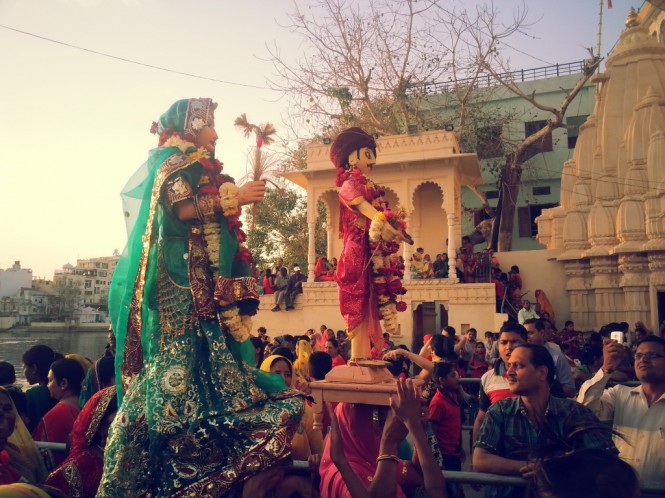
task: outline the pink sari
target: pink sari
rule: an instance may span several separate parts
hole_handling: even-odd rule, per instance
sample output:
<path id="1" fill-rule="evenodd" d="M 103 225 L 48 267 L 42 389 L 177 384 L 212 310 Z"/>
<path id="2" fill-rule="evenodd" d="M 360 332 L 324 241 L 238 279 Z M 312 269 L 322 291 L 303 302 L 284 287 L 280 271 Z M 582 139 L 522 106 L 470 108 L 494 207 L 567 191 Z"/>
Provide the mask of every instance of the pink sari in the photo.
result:
<path id="1" fill-rule="evenodd" d="M 376 471 L 376 459 L 379 453 L 379 436 L 375 434 L 372 414 L 374 406 L 368 405 L 339 403 L 335 410 L 340 429 L 340 434 L 344 447 L 345 455 L 354 472 L 360 479 L 367 489 Z M 324 450 L 319 468 L 321 479 L 320 493 L 322 498 L 350 498 L 350 494 L 342 476 L 330 457 L 330 438 L 328 437 L 325 442 Z M 397 482 L 401 483 L 402 470 L 406 462 L 400 461 L 397 466 Z M 405 498 L 405 494 L 398 484 L 397 493 L 397 498 Z"/>

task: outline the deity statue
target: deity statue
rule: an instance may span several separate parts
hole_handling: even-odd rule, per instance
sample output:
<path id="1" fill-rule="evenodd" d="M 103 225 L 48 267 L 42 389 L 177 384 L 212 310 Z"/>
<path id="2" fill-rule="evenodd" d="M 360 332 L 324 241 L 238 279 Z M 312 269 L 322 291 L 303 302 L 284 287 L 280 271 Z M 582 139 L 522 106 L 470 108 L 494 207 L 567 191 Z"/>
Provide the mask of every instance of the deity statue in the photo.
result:
<path id="1" fill-rule="evenodd" d="M 376 143 L 374 137 L 358 127 L 343 130 L 331 145 L 330 157 L 337 170 L 336 184 L 340 189 L 340 235 L 343 239 L 344 246 L 338 262 L 335 280 L 338 285 L 340 309 L 343 316 L 351 343 L 351 362 L 372 359 L 372 344 L 375 351 L 382 351 L 383 333 L 380 323 L 382 318 L 385 331 L 393 334 L 398 331 L 397 312 L 406 310 L 406 304 L 397 298 L 407 292 L 401 282 L 402 268 L 394 254 L 398 252 L 402 241 L 412 244 L 412 238 L 406 233 L 405 212 L 399 209 L 392 211 L 384 197 L 385 191 L 369 179 L 368 175 L 376 163 Z"/>

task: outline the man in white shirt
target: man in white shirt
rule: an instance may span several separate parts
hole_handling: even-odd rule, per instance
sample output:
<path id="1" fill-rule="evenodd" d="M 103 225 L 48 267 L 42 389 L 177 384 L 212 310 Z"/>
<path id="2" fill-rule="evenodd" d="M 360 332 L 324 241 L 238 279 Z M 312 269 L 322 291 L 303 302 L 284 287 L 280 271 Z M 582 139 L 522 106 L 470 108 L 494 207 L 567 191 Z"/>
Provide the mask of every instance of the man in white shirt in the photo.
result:
<path id="1" fill-rule="evenodd" d="M 527 319 L 539 319 L 540 317 L 535 311 L 534 309 L 531 309 L 531 302 L 526 298 L 523 302 L 523 306 L 518 312 L 518 323 L 523 325 Z"/>
<path id="2" fill-rule="evenodd" d="M 641 385 L 635 388 L 619 385 L 605 389 L 609 377 L 618 367 L 623 356 L 627 351 L 624 346 L 614 341 L 607 342 L 603 350 L 603 365 L 596 375 L 583 384 L 578 395 L 578 402 L 585 404 L 602 420 L 613 421 L 613 429 L 620 433 L 626 440 L 615 436 L 614 441 L 620 452 L 620 457 L 635 468 L 643 482 L 650 484 L 665 484 L 665 339 L 655 336 L 649 336 L 638 344 L 634 357 L 635 374 Z"/>

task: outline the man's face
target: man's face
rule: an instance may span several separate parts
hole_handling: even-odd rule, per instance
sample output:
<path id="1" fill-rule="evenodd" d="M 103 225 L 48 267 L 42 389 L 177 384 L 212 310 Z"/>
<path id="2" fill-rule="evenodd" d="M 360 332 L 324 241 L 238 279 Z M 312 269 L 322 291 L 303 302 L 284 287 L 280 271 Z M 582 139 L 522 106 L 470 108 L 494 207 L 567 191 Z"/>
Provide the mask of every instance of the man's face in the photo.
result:
<path id="1" fill-rule="evenodd" d="M 524 342 L 520 335 L 512 332 L 503 332 L 500 336 L 498 343 L 498 348 L 499 354 L 503 362 L 507 364 L 510 358 L 515 347 L 519 344 Z"/>
<path id="2" fill-rule="evenodd" d="M 569 324 L 565 326 L 565 329 L 570 332 L 573 332 L 574 330 L 574 323 L 569 323 Z"/>
<path id="3" fill-rule="evenodd" d="M 636 351 L 634 365 L 637 379 L 643 382 L 654 383 L 661 383 L 665 382 L 665 348 L 659 344 L 651 342 L 647 342 L 639 345 Z M 650 359 L 643 355 L 654 356 Z"/>
<path id="4" fill-rule="evenodd" d="M 524 325 L 527 331 L 528 337 L 528 342 L 539 345 L 544 345 L 545 341 L 545 336 L 542 331 L 538 331 L 536 328 L 535 323 L 529 323 Z"/>
<path id="5" fill-rule="evenodd" d="M 529 310 L 531 305 L 530 302 L 531 301 L 525 300 L 523 302 L 523 308 L 527 310 Z"/>
<path id="6" fill-rule="evenodd" d="M 472 330 L 471 330 L 467 332 L 466 336 L 468 341 L 475 342 L 477 337 L 477 332 Z"/>
<path id="7" fill-rule="evenodd" d="M 506 365 L 507 368 L 506 377 L 509 387 L 512 393 L 520 395 L 528 395 L 534 392 L 547 378 L 547 367 L 535 367 L 531 362 L 531 351 L 526 348 L 522 347 L 514 350 L 511 355 L 509 361 Z"/>
<path id="8" fill-rule="evenodd" d="M 278 267 L 284 266 L 283 265 L 284 263 L 282 258 L 277 258 L 277 259 L 276 263 Z"/>
<path id="9" fill-rule="evenodd" d="M 458 390 L 460 385 L 459 380 L 459 375 L 456 370 L 452 370 L 447 376 L 438 378 L 438 383 L 440 388 L 453 391 Z"/>

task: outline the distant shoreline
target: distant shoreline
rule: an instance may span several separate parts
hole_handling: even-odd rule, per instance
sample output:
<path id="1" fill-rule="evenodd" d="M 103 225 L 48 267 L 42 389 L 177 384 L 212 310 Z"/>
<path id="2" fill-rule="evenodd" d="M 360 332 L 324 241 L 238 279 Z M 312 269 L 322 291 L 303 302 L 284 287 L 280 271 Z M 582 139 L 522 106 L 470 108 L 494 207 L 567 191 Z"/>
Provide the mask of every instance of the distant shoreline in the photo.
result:
<path id="1" fill-rule="evenodd" d="M 60 332 L 69 332 L 73 333 L 82 332 L 106 332 L 109 327 L 109 323 L 99 323 L 79 324 L 78 326 L 70 325 L 60 322 L 40 322 L 35 326 L 27 325 L 15 326 L 8 328 L 0 328 L 0 334 L 8 332 L 22 334 L 20 333 L 41 332 L 51 332 L 55 333 Z"/>

